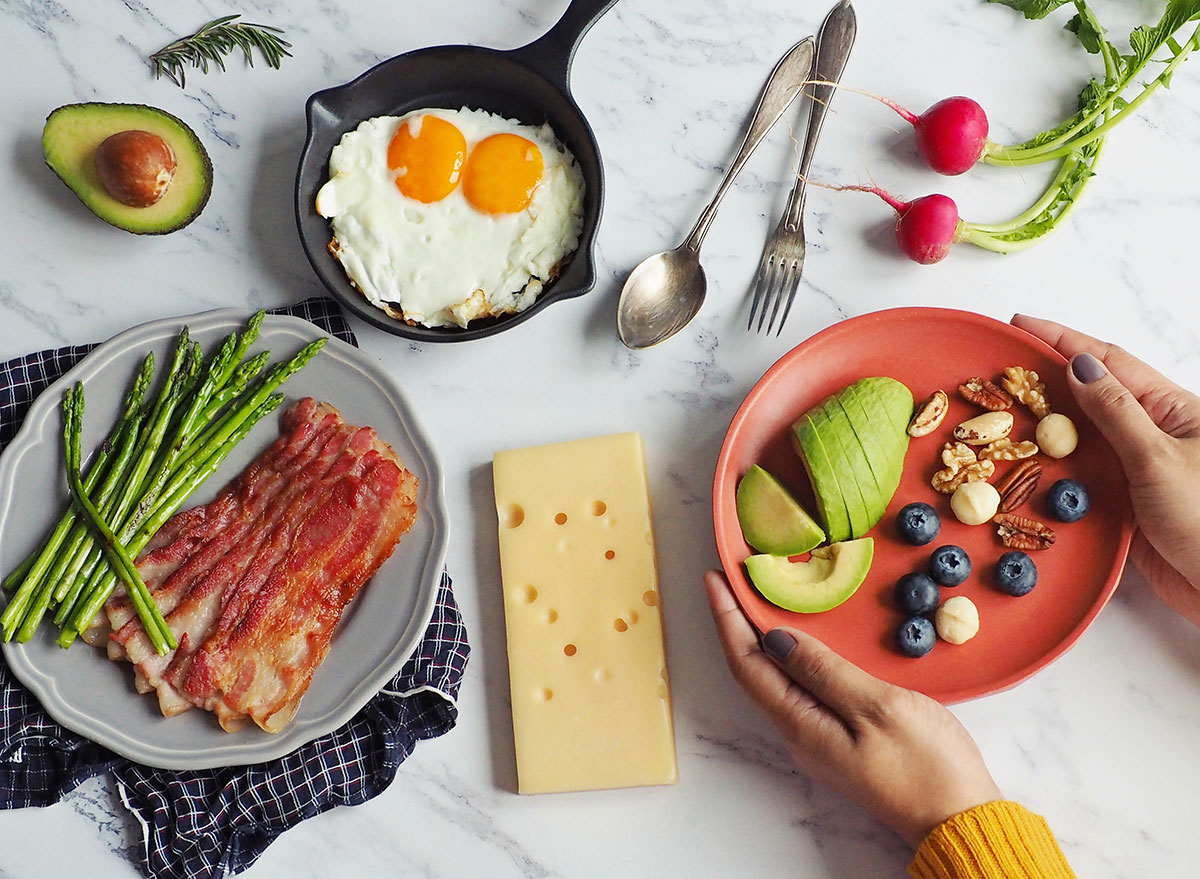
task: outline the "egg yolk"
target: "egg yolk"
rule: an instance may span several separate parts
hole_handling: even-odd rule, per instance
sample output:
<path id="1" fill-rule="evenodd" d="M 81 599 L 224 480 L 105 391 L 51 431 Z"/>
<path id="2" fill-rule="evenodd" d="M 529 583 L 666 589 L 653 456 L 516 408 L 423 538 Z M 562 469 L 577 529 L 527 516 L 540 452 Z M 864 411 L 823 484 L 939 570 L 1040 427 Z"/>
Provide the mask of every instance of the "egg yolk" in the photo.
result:
<path id="1" fill-rule="evenodd" d="M 470 204 L 480 211 L 493 214 L 513 213 L 526 209 L 543 173 L 543 157 L 538 146 L 526 138 L 510 133 L 502 133 L 489 136 L 478 143 L 472 150 L 463 175 L 463 193 Z"/>
<path id="2" fill-rule="evenodd" d="M 436 116 L 426 115 L 402 123 L 388 146 L 387 161 L 389 169 L 394 173 L 396 186 L 403 195 L 424 203 L 436 202 L 446 197 L 457 186 L 466 155 L 466 144 L 464 136 L 456 126 Z"/>

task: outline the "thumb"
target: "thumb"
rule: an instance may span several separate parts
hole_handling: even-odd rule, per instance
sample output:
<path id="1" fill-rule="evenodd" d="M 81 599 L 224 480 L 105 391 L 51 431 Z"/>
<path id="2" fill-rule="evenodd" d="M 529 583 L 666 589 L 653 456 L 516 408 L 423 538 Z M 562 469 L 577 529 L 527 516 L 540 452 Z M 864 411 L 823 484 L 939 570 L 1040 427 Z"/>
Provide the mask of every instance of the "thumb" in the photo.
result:
<path id="1" fill-rule="evenodd" d="M 1139 401 L 1105 366 L 1101 360 L 1086 352 L 1080 352 L 1070 359 L 1069 380 L 1070 387 L 1080 406 L 1113 447 L 1120 458 L 1128 475 L 1150 459 L 1161 432 Z"/>

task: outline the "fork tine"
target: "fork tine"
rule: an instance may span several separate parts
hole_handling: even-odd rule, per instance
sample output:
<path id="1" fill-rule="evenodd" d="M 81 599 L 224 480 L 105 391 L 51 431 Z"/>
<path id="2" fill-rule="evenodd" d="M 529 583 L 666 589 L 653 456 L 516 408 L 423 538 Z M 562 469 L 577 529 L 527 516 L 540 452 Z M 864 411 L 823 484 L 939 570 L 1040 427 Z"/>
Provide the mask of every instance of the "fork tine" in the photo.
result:
<path id="1" fill-rule="evenodd" d="M 795 263 L 794 259 L 790 258 L 785 261 L 781 275 L 778 289 L 775 294 L 770 318 L 766 332 L 770 335 L 780 310 L 780 307 L 793 280 Z"/>
<path id="2" fill-rule="evenodd" d="M 786 304 L 776 332 L 776 336 L 780 335 L 789 315 L 799 287 L 801 282 L 802 263 L 799 264 L 792 284 L 787 294 Z"/>
<path id="3" fill-rule="evenodd" d="M 761 334 L 768 313 L 772 307 L 772 303 L 776 300 L 782 279 L 783 269 L 781 260 L 773 260 L 770 281 L 759 316 L 756 331 Z"/>
<path id="4" fill-rule="evenodd" d="M 769 240 L 764 248 L 755 277 L 755 283 L 751 308 L 747 325 L 747 332 L 752 328 L 755 316 L 763 300 L 763 294 L 768 285 L 767 281 L 772 272 L 773 264 L 773 249 Z"/>

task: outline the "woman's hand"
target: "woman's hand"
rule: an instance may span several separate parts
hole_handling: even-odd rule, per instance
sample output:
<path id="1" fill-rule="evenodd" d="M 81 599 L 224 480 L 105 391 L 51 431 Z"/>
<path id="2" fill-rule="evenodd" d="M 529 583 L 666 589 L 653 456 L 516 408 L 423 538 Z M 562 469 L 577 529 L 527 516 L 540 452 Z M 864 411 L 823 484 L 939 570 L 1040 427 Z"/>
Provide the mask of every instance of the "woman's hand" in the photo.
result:
<path id="1" fill-rule="evenodd" d="M 926 696 L 885 683 L 837 655 L 818 640 L 792 628 L 776 628 L 767 633 L 761 642 L 738 606 L 723 575 L 711 570 L 705 578 L 711 608 L 725 656 L 736 680 L 780 728 L 794 763 L 801 771 L 853 799 L 916 848 L 932 828 L 958 812 L 1002 797 L 970 735 L 949 711 Z"/>
<path id="2" fill-rule="evenodd" d="M 1071 361 L 1067 379 L 1078 404 L 1119 454 L 1128 482 L 1133 509 L 1139 530 L 1132 545 L 1131 556 L 1163 601 L 1190 621 L 1200 627 L 1200 399 L 1123 350 L 1050 321 L 1017 315 L 1011 323 L 1044 340 Z"/>

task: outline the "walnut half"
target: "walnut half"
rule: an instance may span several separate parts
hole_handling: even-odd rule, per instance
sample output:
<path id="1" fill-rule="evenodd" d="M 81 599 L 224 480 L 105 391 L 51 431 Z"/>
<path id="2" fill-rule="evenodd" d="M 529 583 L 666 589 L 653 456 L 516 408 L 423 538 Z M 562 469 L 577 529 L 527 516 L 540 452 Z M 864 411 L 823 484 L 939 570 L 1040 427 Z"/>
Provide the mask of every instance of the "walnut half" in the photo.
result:
<path id="1" fill-rule="evenodd" d="M 1001 381 L 1005 389 L 1016 399 L 1028 407 L 1034 415 L 1040 419 L 1051 413 L 1051 409 L 1045 395 L 1046 388 L 1036 372 L 1019 366 L 1009 366 L 1004 369 Z"/>
<path id="2" fill-rule="evenodd" d="M 980 461 L 971 447 L 962 442 L 944 443 L 941 455 L 944 468 L 934 473 L 930 485 L 937 491 L 944 494 L 953 494 L 964 482 L 987 481 L 995 473 L 995 463 L 990 460 Z"/>

